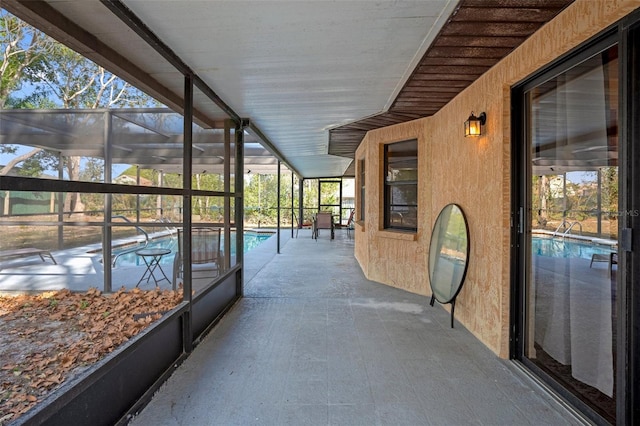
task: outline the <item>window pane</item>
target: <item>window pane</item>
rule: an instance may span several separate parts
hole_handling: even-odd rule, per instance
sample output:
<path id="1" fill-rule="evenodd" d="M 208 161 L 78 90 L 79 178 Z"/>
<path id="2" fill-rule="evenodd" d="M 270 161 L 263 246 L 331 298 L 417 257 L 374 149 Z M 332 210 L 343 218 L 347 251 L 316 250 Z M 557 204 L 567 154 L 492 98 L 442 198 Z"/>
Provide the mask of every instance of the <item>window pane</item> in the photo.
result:
<path id="1" fill-rule="evenodd" d="M 405 228 L 417 228 L 417 207 L 406 207 L 390 207 L 390 226 L 394 227 Z"/>
<path id="2" fill-rule="evenodd" d="M 417 184 L 411 184 L 409 185 L 404 185 L 390 186 L 390 205 L 404 205 L 417 206 Z"/>
<path id="3" fill-rule="evenodd" d="M 417 181 L 417 139 L 411 141 L 389 144 L 387 150 L 387 182 L 408 181 Z"/>
<path id="4" fill-rule="evenodd" d="M 385 145 L 385 196 L 384 200 L 385 206 L 384 228 L 395 228 L 413 230 L 417 230 L 417 195 L 418 191 L 417 182 L 418 174 L 417 139 Z"/>
<path id="5" fill-rule="evenodd" d="M 365 188 L 365 159 L 359 161 L 359 185 L 360 189 L 359 200 L 359 211 L 358 220 L 364 221 L 365 217 L 365 197 L 366 193 Z"/>

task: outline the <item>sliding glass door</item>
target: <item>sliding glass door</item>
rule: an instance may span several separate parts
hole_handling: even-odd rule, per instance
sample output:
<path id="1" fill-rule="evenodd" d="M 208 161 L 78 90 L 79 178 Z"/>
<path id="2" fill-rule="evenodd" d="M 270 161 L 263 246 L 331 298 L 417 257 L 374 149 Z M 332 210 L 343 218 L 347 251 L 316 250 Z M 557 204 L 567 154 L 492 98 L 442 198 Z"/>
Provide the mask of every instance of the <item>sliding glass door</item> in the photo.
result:
<path id="1" fill-rule="evenodd" d="M 531 80 L 518 89 L 520 142 L 517 172 L 519 179 L 516 210 L 520 225 L 517 234 L 516 264 L 520 265 L 515 284 L 519 311 L 516 356 L 595 420 L 616 424 L 617 376 L 619 252 L 620 196 L 619 161 L 621 100 L 620 95 L 620 59 L 617 37 L 610 37 Z"/>

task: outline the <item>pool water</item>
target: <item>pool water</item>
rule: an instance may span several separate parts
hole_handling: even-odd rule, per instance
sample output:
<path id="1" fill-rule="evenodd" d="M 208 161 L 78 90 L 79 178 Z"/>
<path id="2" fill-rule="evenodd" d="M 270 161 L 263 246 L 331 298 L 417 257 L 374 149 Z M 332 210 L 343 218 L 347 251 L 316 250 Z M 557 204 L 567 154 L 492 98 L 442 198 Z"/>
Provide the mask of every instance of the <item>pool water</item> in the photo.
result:
<path id="1" fill-rule="evenodd" d="M 537 237 L 535 235 L 532 239 L 532 253 L 543 256 L 561 258 L 581 258 L 591 260 L 593 254 L 609 254 L 617 251 L 611 246 L 597 245 L 592 243 L 567 239 L 563 239 L 547 237 Z"/>
<path id="2" fill-rule="evenodd" d="M 163 256 L 160 262 L 163 265 L 172 265 L 176 254 L 178 250 L 178 245 L 177 238 L 174 234 L 171 238 L 170 236 L 150 240 L 146 248 L 159 248 L 171 250 L 171 255 Z M 116 262 L 116 266 L 135 266 L 144 265 L 144 261 L 138 256 L 129 248 L 118 249 L 114 249 L 112 254 L 115 256 L 124 251 L 130 252 L 119 255 Z M 243 238 L 244 246 L 244 254 L 256 247 L 269 238 L 273 234 L 257 234 L 245 233 Z M 235 256 L 235 245 L 231 245 L 231 255 Z M 232 242 L 235 238 L 235 232 L 231 232 L 231 236 Z M 224 239 L 221 235 L 221 247 L 224 247 Z"/>

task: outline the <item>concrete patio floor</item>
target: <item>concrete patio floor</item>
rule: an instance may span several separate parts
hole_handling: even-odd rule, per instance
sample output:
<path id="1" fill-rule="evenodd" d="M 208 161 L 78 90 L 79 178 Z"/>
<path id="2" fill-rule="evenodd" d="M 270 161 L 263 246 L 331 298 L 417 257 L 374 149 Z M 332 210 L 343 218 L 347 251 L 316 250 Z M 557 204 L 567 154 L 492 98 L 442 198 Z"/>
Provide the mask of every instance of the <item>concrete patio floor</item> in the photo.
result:
<path id="1" fill-rule="evenodd" d="M 159 425 L 547 425 L 584 424 L 574 415 L 509 361 L 501 360 L 458 323 L 451 330 L 449 313 L 440 306 L 429 307 L 429 297 L 416 295 L 367 280 L 353 257 L 353 242 L 344 230 L 337 231 L 333 242 L 326 231 L 316 241 L 310 238 L 310 230 L 301 230 L 297 238 L 290 238 L 290 230 L 282 231 L 281 254 L 275 254 L 275 238 L 248 254 L 245 260 L 245 295 L 201 342 L 130 424 L 134 426 Z"/>

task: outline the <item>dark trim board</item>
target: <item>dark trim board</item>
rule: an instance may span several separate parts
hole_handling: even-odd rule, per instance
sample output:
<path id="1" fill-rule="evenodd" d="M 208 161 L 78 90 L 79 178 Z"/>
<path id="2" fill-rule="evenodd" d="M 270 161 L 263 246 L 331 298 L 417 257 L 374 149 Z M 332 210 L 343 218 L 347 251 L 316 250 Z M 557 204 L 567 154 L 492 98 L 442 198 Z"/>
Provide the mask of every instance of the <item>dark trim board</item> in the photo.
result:
<path id="1" fill-rule="evenodd" d="M 63 386 L 32 411 L 19 418 L 13 425 L 41 425 L 64 426 L 82 424 L 97 426 L 124 425 L 151 400 L 153 395 L 187 357 L 185 341 L 198 342 L 240 298 L 237 294 L 237 275 L 241 273 L 241 266 L 236 266 L 226 273 L 220 282 L 199 294 L 191 303 L 184 302 L 166 317 L 137 336 L 125 347 L 113 353 L 75 380 Z M 184 336 L 184 321 L 192 321 L 193 336 Z"/>
<path id="2" fill-rule="evenodd" d="M 182 304 L 166 318 L 135 337 L 129 345 L 113 353 L 92 368 L 89 373 L 85 374 L 56 391 L 36 409 L 19 418 L 15 424 L 20 425 L 32 424 L 69 426 L 73 424 L 112 425 L 119 421 L 138 400 L 183 356 L 182 339 L 182 317 L 186 312 L 187 304 Z"/>
<path id="3" fill-rule="evenodd" d="M 194 298 L 191 314 L 193 342 L 199 341 L 218 321 L 236 301 L 240 297 L 237 293 L 236 284 L 236 275 L 241 270 L 238 268 L 234 268 L 216 285 L 208 289 L 203 293 Z"/>

